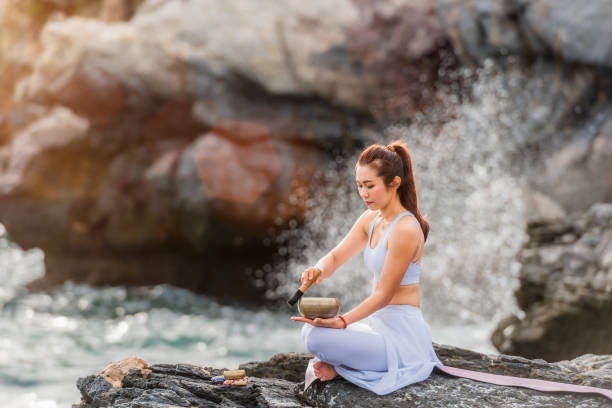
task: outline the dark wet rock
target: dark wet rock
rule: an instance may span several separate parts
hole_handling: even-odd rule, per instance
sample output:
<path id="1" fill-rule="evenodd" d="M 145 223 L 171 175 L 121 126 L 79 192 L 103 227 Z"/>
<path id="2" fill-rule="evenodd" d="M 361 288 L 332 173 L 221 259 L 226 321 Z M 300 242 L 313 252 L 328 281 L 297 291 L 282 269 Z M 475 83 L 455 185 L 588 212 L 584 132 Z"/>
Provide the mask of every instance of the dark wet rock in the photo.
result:
<path id="1" fill-rule="evenodd" d="M 419 407 L 455 407 L 460 405 L 490 407 L 508 406 L 521 407 L 557 406 L 562 407 L 612 407 L 612 402 L 603 397 L 592 394 L 548 393 L 521 388 L 499 386 L 453 377 L 435 370 L 427 380 L 407 387 L 385 396 L 380 396 L 355 386 L 341 378 L 323 383 L 317 380 L 304 393 L 302 381 L 306 364 L 311 355 L 306 353 L 281 353 L 264 362 L 253 362 L 240 366 L 247 370 L 249 381 L 247 386 L 227 387 L 211 383 L 200 367 L 184 364 L 161 364 L 149 366 L 153 373 L 144 379 L 137 370 L 124 378 L 123 388 L 106 388 L 98 386 L 100 376 L 91 376 L 78 380 L 77 385 L 82 395 L 82 402 L 74 407 L 84 408 L 112 406 L 121 408 L 186 406 L 213 407 L 346 407 L 403 407 L 407 405 Z M 612 389 L 612 356 L 588 354 L 573 360 L 554 363 L 506 355 L 487 355 L 450 346 L 434 344 L 436 352 L 443 363 L 450 366 L 491 373 L 533 378 Z M 206 368 L 213 375 L 221 375 L 222 369 Z"/>
<path id="2" fill-rule="evenodd" d="M 543 358 L 550 361 L 573 358 L 585 353 L 612 354 L 612 326 L 609 321 L 612 314 L 612 204 L 602 203 L 594 205 L 586 214 L 572 216 L 556 222 L 533 222 L 528 229 L 530 240 L 520 252 L 518 258 L 522 265 L 520 273 L 520 286 L 515 293 L 519 306 L 525 313 L 524 317 L 511 316 L 501 321 L 492 336 L 492 341 L 501 352 L 520 355 L 530 358 Z"/>
<path id="3" fill-rule="evenodd" d="M 245 369 L 248 376 L 252 376 L 262 378 L 272 378 L 283 379 L 294 382 L 298 382 L 303 381 L 304 373 L 309 361 L 313 356 L 308 353 L 280 353 L 275 355 L 267 361 L 259 362 L 253 362 L 239 365 L 241 369 Z"/>
<path id="4" fill-rule="evenodd" d="M 603 397 L 587 395 L 578 395 L 566 393 L 544 393 L 529 389 L 499 386 L 463 379 L 453 378 L 441 373 L 436 370 L 427 380 L 397 391 L 386 396 L 378 397 L 366 390 L 357 387 L 341 379 L 326 383 L 316 382 L 303 394 L 304 401 L 313 406 L 324 407 L 332 406 L 369 407 L 375 406 L 394 407 L 455 407 L 459 406 L 498 407 L 541 407 L 545 406 L 576 407 L 608 407 L 612 404 Z"/>
<path id="5" fill-rule="evenodd" d="M 87 402 L 92 402 L 99 395 L 103 394 L 112 388 L 111 384 L 107 381 L 100 375 L 93 375 L 78 379 L 77 384 L 77 388 L 80 390 L 84 400 Z"/>
<path id="6" fill-rule="evenodd" d="M 142 407 L 260 407 L 299 407 L 304 406 L 294 394 L 295 383 L 280 379 L 268 379 L 249 377 L 249 384 L 245 386 L 228 387 L 212 383 L 209 375 L 204 375 L 202 368 L 186 364 L 160 364 L 150 366 L 152 373 L 144 378 L 136 369 L 123 379 L 123 388 L 117 388 L 103 387 L 98 383 L 107 382 L 99 376 L 91 376 L 78 380 L 77 385 L 82 395 L 82 403 L 77 407 L 119 407 L 123 408 Z M 211 375 L 221 375 L 223 370 L 208 368 Z"/>
<path id="7" fill-rule="evenodd" d="M 585 354 L 575 359 L 550 363 L 542 359 L 529 359 L 520 356 L 503 354 L 495 355 L 487 355 L 469 350 L 445 345 L 438 345 L 434 343 L 434 348 L 441 361 L 448 366 L 495 374 L 538 379 L 599 387 L 610 389 L 612 385 L 612 357 L 608 355 Z"/>
<path id="8" fill-rule="evenodd" d="M 298 391 L 301 399 L 309 405 L 324 407 L 332 406 L 371 407 L 375 406 L 396 407 L 453 407 L 462 406 L 499 407 L 503 406 L 524 407 L 556 406 L 563 407 L 612 407 L 612 402 L 601 396 L 564 393 L 546 393 L 524 388 L 499 386 L 450 376 L 435 369 L 427 380 L 401 389 L 385 396 L 377 396 L 342 379 L 337 379 L 324 383 L 316 380 L 305 392 Z M 575 360 L 550 364 L 543 360 L 530 360 L 516 356 L 500 355 L 486 355 L 463 349 L 441 345 L 434 345 L 437 354 L 445 365 L 483 372 L 595 386 L 610 389 L 612 385 L 612 356 L 587 355 Z M 592 365 L 600 367 L 594 371 Z"/>

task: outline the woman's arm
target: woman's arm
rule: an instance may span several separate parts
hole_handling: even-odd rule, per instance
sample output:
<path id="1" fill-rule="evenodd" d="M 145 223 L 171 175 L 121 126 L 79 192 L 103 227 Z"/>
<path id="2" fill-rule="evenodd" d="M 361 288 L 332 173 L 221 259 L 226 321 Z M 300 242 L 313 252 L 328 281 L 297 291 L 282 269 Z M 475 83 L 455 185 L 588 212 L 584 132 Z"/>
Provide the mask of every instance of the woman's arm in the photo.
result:
<path id="1" fill-rule="evenodd" d="M 374 292 L 367 298 L 352 310 L 343 316 L 348 324 L 358 321 L 368 316 L 377 310 L 389 304 L 400 285 L 404 275 L 418 248 L 421 231 L 417 223 L 414 219 L 410 218 L 405 221 L 400 220 L 393 229 L 388 239 L 388 249 L 379 284 Z"/>
<path id="2" fill-rule="evenodd" d="M 302 283 L 312 280 L 315 269 L 320 269 L 322 273 L 315 283 L 318 284 L 322 279 L 330 277 L 338 268 L 364 248 L 368 240 L 368 230 L 369 224 L 374 217 L 374 212 L 370 210 L 366 210 L 357 220 L 351 229 L 340 243 L 333 249 L 316 263 L 315 266 L 304 271 L 302 275 Z"/>

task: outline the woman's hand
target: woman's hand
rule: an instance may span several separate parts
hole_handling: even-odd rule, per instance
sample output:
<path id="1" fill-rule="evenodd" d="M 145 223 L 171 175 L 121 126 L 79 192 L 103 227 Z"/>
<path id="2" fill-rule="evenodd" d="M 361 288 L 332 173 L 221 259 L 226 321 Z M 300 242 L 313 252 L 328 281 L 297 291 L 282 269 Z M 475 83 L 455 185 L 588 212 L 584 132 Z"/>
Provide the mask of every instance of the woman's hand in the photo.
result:
<path id="1" fill-rule="evenodd" d="M 326 319 L 320 318 L 310 319 L 300 316 L 292 316 L 290 320 L 298 321 L 310 324 L 317 327 L 322 327 L 338 329 L 344 329 L 344 322 L 340 319 L 336 317 L 334 318 L 324 318 Z"/>
<path id="2" fill-rule="evenodd" d="M 304 284 L 311 281 L 318 272 L 318 277 L 316 281 L 314 283 L 317 285 L 321 282 L 323 278 L 323 274 L 321 270 L 317 268 L 313 267 L 310 267 L 305 270 L 304 271 L 301 276 L 301 283 Z"/>

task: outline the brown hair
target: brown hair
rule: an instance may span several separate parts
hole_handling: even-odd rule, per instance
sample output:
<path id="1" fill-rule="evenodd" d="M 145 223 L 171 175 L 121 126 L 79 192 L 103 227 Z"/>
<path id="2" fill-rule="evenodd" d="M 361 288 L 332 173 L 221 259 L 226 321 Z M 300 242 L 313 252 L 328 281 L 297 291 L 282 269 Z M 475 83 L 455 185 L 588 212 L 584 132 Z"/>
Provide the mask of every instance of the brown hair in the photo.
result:
<path id="1" fill-rule="evenodd" d="M 401 178 L 401 183 L 397 191 L 402 205 L 408 210 L 414 214 L 420 225 L 426 241 L 429 231 L 429 224 L 421 214 L 418 207 L 418 198 L 411 157 L 408 148 L 400 141 L 396 141 L 387 146 L 378 144 L 374 144 L 366 148 L 360 155 L 357 164 L 360 165 L 368 165 L 377 170 L 378 176 L 382 178 L 385 185 L 388 187 L 396 175 Z"/>

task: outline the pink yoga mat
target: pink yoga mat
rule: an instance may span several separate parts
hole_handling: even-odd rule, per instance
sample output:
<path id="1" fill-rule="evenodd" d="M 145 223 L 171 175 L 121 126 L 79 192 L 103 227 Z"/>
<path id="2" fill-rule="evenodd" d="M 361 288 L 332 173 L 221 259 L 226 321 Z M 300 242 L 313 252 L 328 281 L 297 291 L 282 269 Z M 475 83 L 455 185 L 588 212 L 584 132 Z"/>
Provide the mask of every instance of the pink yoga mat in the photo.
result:
<path id="1" fill-rule="evenodd" d="M 595 387 L 570 384 L 543 380 L 486 373 L 447 366 L 437 368 L 446 373 L 456 377 L 466 378 L 478 381 L 499 385 L 523 387 L 540 391 L 551 392 L 597 393 L 604 396 L 612 400 L 612 390 Z M 305 391 L 316 378 L 314 374 L 313 360 L 311 359 L 306 370 L 304 389 Z"/>
<path id="2" fill-rule="evenodd" d="M 612 400 L 612 390 L 588 386 L 577 385 L 550 381 L 535 379 L 486 373 L 446 366 L 436 368 L 444 372 L 457 377 L 461 377 L 483 382 L 500 385 L 524 387 L 541 391 L 546 391 L 584 393 L 596 393 L 607 397 Z"/>

